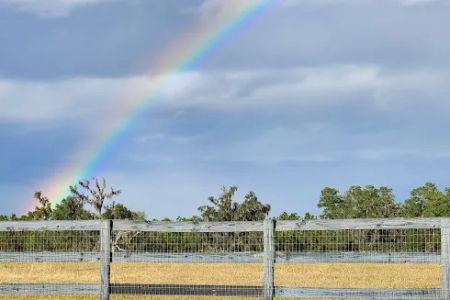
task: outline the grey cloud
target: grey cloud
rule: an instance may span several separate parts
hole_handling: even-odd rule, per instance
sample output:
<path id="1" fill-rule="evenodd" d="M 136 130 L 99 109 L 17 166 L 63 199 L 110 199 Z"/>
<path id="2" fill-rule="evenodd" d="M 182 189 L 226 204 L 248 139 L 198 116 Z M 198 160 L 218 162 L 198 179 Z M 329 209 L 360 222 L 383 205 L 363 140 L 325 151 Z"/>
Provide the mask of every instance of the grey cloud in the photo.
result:
<path id="1" fill-rule="evenodd" d="M 384 67 L 413 69 L 417 68 L 449 66 L 450 45 L 447 30 L 450 26 L 449 12 L 450 5 L 442 5 L 440 0 L 430 5 L 405 5 L 397 1 L 368 1 L 331 1 L 326 5 L 315 5 L 316 1 L 301 1 L 304 5 L 281 6 L 266 13 L 245 29 L 237 32 L 212 55 L 208 58 L 202 68 L 216 71 L 220 70 L 235 71 L 262 68 L 268 69 L 317 67 L 332 65 L 380 65 Z M 198 1 L 190 2 L 168 0 L 163 2 L 133 1 L 115 1 L 99 9 L 89 6 L 74 17 L 44 22 L 9 14 L 7 10 L 0 12 L 0 57 L 0 74 L 7 77 L 30 78 L 41 77 L 90 77 L 113 76 L 122 77 L 149 71 L 152 61 L 157 61 L 163 49 L 174 39 L 188 33 L 190 28 L 201 22 L 199 15 L 182 13 L 184 8 L 209 6 Z"/>
<path id="2" fill-rule="evenodd" d="M 370 65 L 365 66 L 351 65 L 333 65 L 326 67 L 252 71 L 246 72 L 198 72 L 193 75 L 187 75 L 195 78 L 190 85 L 178 93 L 174 93 L 161 102 L 161 105 L 177 109 L 185 107 L 196 107 L 213 110 L 247 110 L 251 111 L 278 110 L 314 110 L 332 107 L 363 107 L 367 111 L 391 113 L 407 113 L 420 111 L 427 114 L 447 115 L 448 110 L 442 108 L 450 108 L 446 96 L 450 91 L 447 83 L 450 78 L 450 74 L 444 69 L 403 69 L 399 70 Z"/>
<path id="3" fill-rule="evenodd" d="M 6 6 L 10 6 L 20 11 L 35 14 L 40 17 L 47 18 L 52 18 L 65 17 L 69 15 L 74 10 L 80 7 L 114 1 L 117 0 L 3 0 L 0 5 Z"/>
<path id="4" fill-rule="evenodd" d="M 181 8 L 186 6 L 188 2 L 175 0 L 155 1 L 120 1 L 116 0 L 100 5 L 88 5 L 74 11 L 70 17 L 62 18 L 37 18 L 32 15 L 18 13 L 11 9 L 6 9 L 0 4 L 0 49 L 0 77 L 36 80 L 75 77 L 120 77 L 141 74 L 149 70 L 153 62 L 157 61 L 167 46 L 176 38 L 182 37 L 186 29 L 194 26 L 195 16 L 180 13 Z"/>
<path id="5" fill-rule="evenodd" d="M 209 111 L 296 111 L 316 111 L 335 107 L 363 109 L 367 112 L 392 114 L 396 113 L 413 114 L 420 112 L 425 115 L 448 116 L 450 108 L 446 95 L 450 93 L 448 84 L 450 77 L 448 71 L 440 69 L 389 69 L 374 65 L 332 65 L 327 67 L 236 71 L 221 71 L 186 72 L 179 75 L 179 81 L 165 91 L 161 97 L 152 100 L 153 109 L 171 110 L 175 116 L 186 109 L 199 109 Z M 0 112 L 0 120 L 6 121 L 35 122 L 45 122 L 83 120 L 94 115 L 101 115 L 106 118 L 117 110 L 109 108 L 132 102 L 147 96 L 146 86 L 151 86 L 156 77 L 132 76 L 120 78 L 79 78 L 51 81 L 40 81 L 0 80 L 0 102 L 3 108 Z M 132 93 L 139 89 L 144 91 L 140 94 Z M 133 91 L 130 95 L 127 90 Z"/>
<path id="6" fill-rule="evenodd" d="M 404 6 L 394 1 L 329 1 L 331 5 L 300 5 L 292 7 L 283 7 L 268 14 L 230 44 L 209 64 L 211 68 L 247 66 L 256 68 L 262 66 L 285 67 L 300 66 L 298 67 L 338 64 L 372 64 L 393 67 L 416 67 L 449 65 L 448 55 L 450 47 L 446 29 L 450 26 L 449 15 L 450 5 L 418 5 Z"/>
<path id="7" fill-rule="evenodd" d="M 49 81 L 31 81 L 0 79 L 0 104 L 2 108 L 0 111 L 0 121 L 7 122 L 36 123 L 49 123 L 57 121 L 82 121 L 87 117 L 91 117 L 97 115 L 105 115 L 108 110 L 108 107 L 112 106 L 120 100 L 120 95 L 126 91 L 126 87 L 141 81 L 142 78 L 129 77 L 120 79 L 110 78 L 77 78 Z"/>

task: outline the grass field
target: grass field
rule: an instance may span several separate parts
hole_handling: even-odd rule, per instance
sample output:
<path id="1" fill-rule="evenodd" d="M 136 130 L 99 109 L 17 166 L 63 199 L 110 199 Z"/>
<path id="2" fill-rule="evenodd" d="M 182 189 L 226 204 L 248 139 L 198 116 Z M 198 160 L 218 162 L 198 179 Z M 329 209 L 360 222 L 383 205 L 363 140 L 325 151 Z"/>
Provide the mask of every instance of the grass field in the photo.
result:
<path id="1" fill-rule="evenodd" d="M 352 288 L 438 288 L 440 284 L 440 266 L 432 264 L 276 264 L 275 282 L 276 286 L 293 287 Z M 260 285 L 262 276 L 262 264 L 195 264 L 189 263 L 181 264 L 145 263 L 113 263 L 111 273 L 113 283 L 170 284 L 253 285 Z M 0 268 L 0 284 L 11 283 L 64 283 L 95 284 L 99 282 L 99 265 L 95 263 L 1 263 Z"/>

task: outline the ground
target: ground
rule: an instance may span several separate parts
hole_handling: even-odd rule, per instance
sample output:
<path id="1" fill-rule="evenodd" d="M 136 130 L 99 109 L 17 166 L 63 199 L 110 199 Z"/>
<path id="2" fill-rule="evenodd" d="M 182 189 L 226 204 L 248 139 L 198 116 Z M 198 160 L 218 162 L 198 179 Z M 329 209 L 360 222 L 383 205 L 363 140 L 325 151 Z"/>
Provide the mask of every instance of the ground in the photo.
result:
<path id="1" fill-rule="evenodd" d="M 275 282 L 277 286 L 292 287 L 352 288 L 438 288 L 440 284 L 440 266 L 436 264 L 358 264 L 276 264 Z M 145 263 L 113 263 L 111 273 L 112 283 L 161 284 L 175 284 L 192 285 L 196 284 L 217 285 L 261 285 L 262 275 L 262 264 L 195 264 L 191 263 L 181 264 Z M 99 280 L 99 265 L 95 263 L 1 263 L 0 268 L 0 284 L 13 283 L 62 283 L 97 284 Z M 84 300 L 97 299 L 98 296 L 46 296 L 4 295 L 0 299 L 26 299 L 45 300 L 49 299 L 74 300 Z M 140 299 L 157 300 L 167 300 L 175 297 L 152 296 L 141 297 L 113 296 L 112 300 Z M 209 297 L 177 296 L 176 300 L 205 300 Z M 233 300 L 238 298 L 229 297 L 223 298 L 218 297 L 213 300 Z"/>

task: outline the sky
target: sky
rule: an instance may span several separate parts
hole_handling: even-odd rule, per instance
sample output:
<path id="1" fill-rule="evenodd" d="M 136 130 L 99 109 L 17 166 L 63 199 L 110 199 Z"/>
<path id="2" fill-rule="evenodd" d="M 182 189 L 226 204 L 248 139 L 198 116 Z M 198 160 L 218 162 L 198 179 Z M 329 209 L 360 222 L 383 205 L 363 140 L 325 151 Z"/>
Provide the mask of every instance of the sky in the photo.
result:
<path id="1" fill-rule="evenodd" d="M 125 136 L 96 171 L 96 176 L 106 178 L 108 184 L 124 192 L 118 200 L 133 209 L 144 211 L 149 219 L 197 215 L 197 207 L 206 204 L 208 196 L 219 196 L 221 186 L 238 185 L 237 201 L 249 191 L 255 191 L 260 200 L 272 205 L 272 214 L 277 215 L 283 211 L 321 213 L 316 207 L 322 188 L 329 186 L 344 191 L 353 185 L 385 185 L 393 188 L 398 201 L 403 201 L 412 189 L 430 181 L 442 187 L 449 186 L 450 144 L 448 133 L 450 126 L 450 40 L 450 0 L 279 0 L 279 4 L 228 39 L 199 66 L 181 74 L 189 78 L 189 84 L 166 93 L 143 112 L 138 122 Z M 174 40 L 185 37 L 203 18 L 214 18 L 216 13 L 242 0 L 167 0 L 163 1 L 123 0 L 0 0 L 0 214 L 23 213 L 34 192 L 43 188 L 45 182 L 75 162 L 76 154 L 86 148 L 91 134 L 124 99 L 126 88 L 150 80 L 151 68 Z"/>

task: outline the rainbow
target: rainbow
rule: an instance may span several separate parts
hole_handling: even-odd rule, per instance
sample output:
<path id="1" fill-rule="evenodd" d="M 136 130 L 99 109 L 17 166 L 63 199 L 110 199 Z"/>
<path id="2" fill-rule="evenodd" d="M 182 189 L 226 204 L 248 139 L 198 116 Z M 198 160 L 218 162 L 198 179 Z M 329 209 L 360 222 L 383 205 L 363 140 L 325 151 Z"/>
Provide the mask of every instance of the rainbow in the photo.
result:
<path id="1" fill-rule="evenodd" d="M 226 0 L 227 5 L 223 5 L 216 11 L 212 17 L 205 17 L 200 20 L 198 25 L 163 51 L 164 55 L 150 68 L 149 75 L 151 79 L 142 84 L 128 88 L 118 103 L 105 119 L 101 120 L 101 125 L 95 123 L 96 131 L 81 150 L 71 159 L 72 163 L 64 166 L 58 170 L 39 188 L 55 204 L 62 200 L 69 193 L 68 186 L 77 183 L 80 179 L 93 177 L 139 120 L 150 104 L 162 99 L 170 89 L 188 85 L 190 78 L 182 75 L 188 72 L 199 68 L 213 52 L 217 50 L 237 34 L 276 4 L 279 0 L 242 0 L 230 1 Z M 35 201 L 27 201 L 27 211 L 35 206 Z"/>

